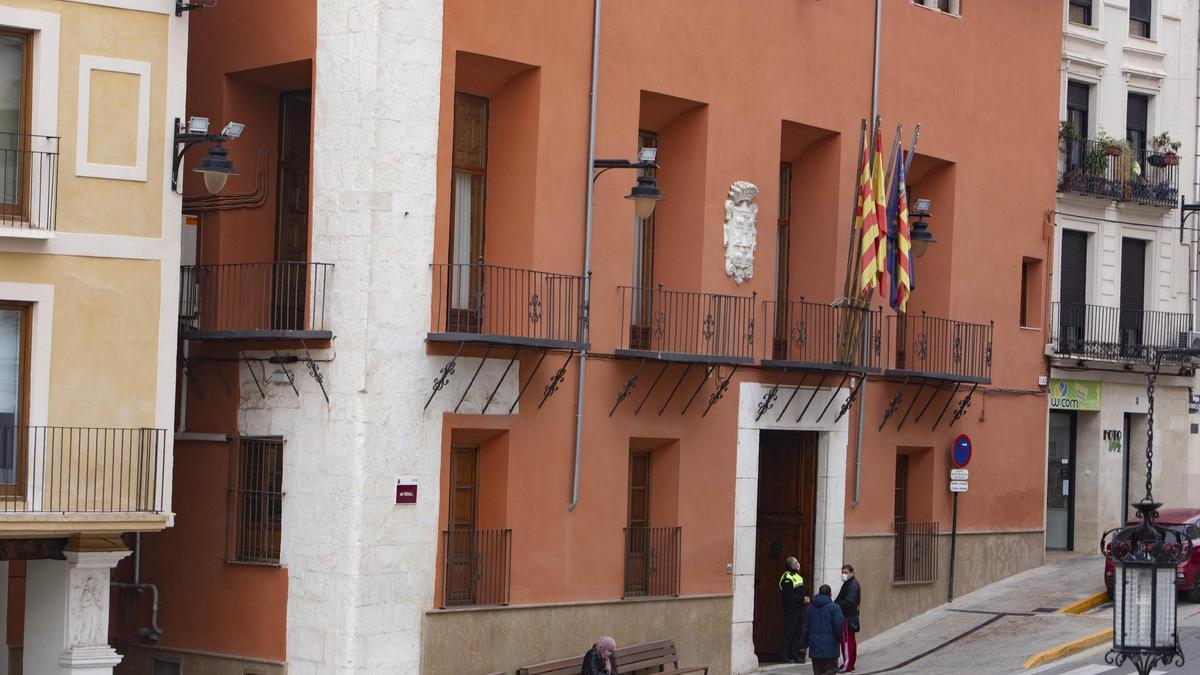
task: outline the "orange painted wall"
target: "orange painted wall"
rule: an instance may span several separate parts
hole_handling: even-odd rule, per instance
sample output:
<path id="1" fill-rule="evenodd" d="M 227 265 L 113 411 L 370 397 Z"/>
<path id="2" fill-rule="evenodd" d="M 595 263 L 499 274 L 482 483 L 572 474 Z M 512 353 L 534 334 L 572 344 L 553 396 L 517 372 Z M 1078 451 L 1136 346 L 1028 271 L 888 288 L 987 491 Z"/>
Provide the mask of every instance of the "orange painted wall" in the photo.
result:
<path id="1" fill-rule="evenodd" d="M 935 199 L 931 227 L 939 241 L 917 264 L 918 286 L 911 309 L 981 323 L 995 320 L 993 387 L 1026 390 L 1017 395 L 977 394 L 963 421 L 931 432 L 931 417 L 895 432 L 896 417 L 882 433 L 875 427 L 899 385 L 871 380 L 866 389 L 861 504 L 850 506 L 854 477 L 853 439 L 847 462 L 847 534 L 890 532 L 896 448 L 932 447 L 917 467 L 934 492 L 922 509 L 949 525 L 949 496 L 942 487 L 950 441 L 964 430 L 976 440 L 970 496 L 962 500 L 959 527 L 965 531 L 1041 530 L 1042 516 L 1041 458 L 1044 452 L 1045 399 L 1034 391 L 1044 367 L 1042 333 L 1018 328 L 1021 259 L 1043 256 L 1042 212 L 1053 206 L 1061 7 L 1038 0 L 966 4 L 965 16 L 956 19 L 897 0 L 885 0 L 880 106 L 886 129 L 923 124 L 913 182 Z M 795 161 L 792 297 L 827 303 L 840 293 L 853 195 L 859 120 L 870 112 L 873 3 L 776 1 L 739 5 L 736 12 L 719 2 L 607 0 L 604 4 L 596 142 L 600 158 L 633 158 L 639 127 L 676 124 L 681 136 L 659 149 L 659 183 L 668 199 L 658 209 L 657 279 L 678 290 L 773 297 L 779 161 Z M 700 418 L 712 387 L 708 385 L 684 418 L 677 411 L 700 381 L 694 368 L 664 416 L 655 414 L 679 371 L 673 366 L 638 416 L 632 414 L 659 368 L 648 363 L 633 394 L 610 419 L 608 410 L 637 363 L 606 358 L 619 343 L 617 286 L 632 282 L 633 228 L 628 193 L 633 172 L 612 171 L 596 181 L 591 320 L 592 357 L 588 366 L 580 505 L 568 512 L 577 368 L 541 410 L 528 396 L 508 426 L 506 526 L 513 528 L 512 602 L 517 604 L 621 597 L 621 531 L 627 516 L 628 449 L 631 438 L 678 439 L 677 522 L 684 531 L 683 594 L 729 593 L 732 546 L 737 382 L 772 382 L 776 374 L 741 369 L 725 399 Z M 452 102 L 457 80 L 472 81 L 461 52 L 515 62 L 537 69 L 536 142 L 521 142 L 521 159 L 505 158 L 503 180 L 537 196 L 526 222 L 504 221 L 505 247 L 523 251 L 536 269 L 579 274 L 582 268 L 591 24 L 591 3 L 446 1 L 445 13 L 438 207 L 434 262 L 447 260 Z M 722 241 L 723 201 L 734 179 L 760 186 L 755 278 L 738 287 L 724 274 Z M 673 117 L 659 96 L 691 102 L 691 107 Z M 470 428 L 472 420 L 446 417 L 444 446 L 455 427 Z M 507 147 L 492 127 L 492 149 Z M 489 248 L 499 235 L 488 222 Z M 524 357 L 522 375 L 535 363 Z"/>
<path id="2" fill-rule="evenodd" d="M 316 34 L 316 0 L 258 0 L 252 3 L 224 3 L 189 15 L 187 114 L 209 117 L 212 130 L 217 131 L 229 120 L 247 124 L 243 137 L 225 144 L 241 175 L 230 178 L 223 194 L 253 191 L 258 150 L 267 150 L 267 200 L 260 208 L 202 213 L 199 263 L 268 262 L 274 257 L 280 92 L 311 88 Z M 229 450 L 227 443 L 180 441 L 175 446 L 174 506 L 176 517 L 174 528 L 143 537 L 142 580 L 160 585 L 160 646 L 282 661 L 286 659 L 286 617 L 288 577 L 286 568 L 229 564 L 224 561 Z M 222 384 L 239 382 L 237 364 L 204 359 L 232 359 L 246 344 L 226 346 L 191 343 L 192 369 L 199 383 L 188 381 L 188 432 L 237 434 L 238 387 Z M 117 608 L 113 616 L 113 640 L 137 642 L 136 629 L 149 621 L 148 597 L 138 603 L 132 622 Z M 204 194 L 203 181 L 193 171 L 208 146 L 194 148 L 185 159 L 184 195 Z M 131 558 L 119 566 L 116 576 L 127 581 L 132 578 Z"/>

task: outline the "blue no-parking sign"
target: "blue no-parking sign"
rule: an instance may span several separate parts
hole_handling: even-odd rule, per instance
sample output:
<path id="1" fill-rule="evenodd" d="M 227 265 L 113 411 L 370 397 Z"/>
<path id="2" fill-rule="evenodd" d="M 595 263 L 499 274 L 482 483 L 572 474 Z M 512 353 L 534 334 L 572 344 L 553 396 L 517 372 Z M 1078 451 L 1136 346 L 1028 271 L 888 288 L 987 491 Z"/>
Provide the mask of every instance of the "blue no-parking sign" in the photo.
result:
<path id="1" fill-rule="evenodd" d="M 955 440 L 952 447 L 952 462 L 956 468 L 965 468 L 969 463 L 972 456 L 972 443 L 969 437 L 964 434 L 960 434 Z"/>

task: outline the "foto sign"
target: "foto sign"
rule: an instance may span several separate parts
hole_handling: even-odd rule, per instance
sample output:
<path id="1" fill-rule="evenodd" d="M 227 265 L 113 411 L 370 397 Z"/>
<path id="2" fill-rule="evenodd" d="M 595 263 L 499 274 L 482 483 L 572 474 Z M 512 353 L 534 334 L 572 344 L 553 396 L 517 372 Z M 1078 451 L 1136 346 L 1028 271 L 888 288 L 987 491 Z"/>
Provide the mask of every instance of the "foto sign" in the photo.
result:
<path id="1" fill-rule="evenodd" d="M 950 481 L 967 481 L 969 476 L 968 469 L 950 469 Z"/>
<path id="2" fill-rule="evenodd" d="M 418 487 L 416 477 L 399 477 L 396 482 L 395 503 L 398 505 L 412 505 L 416 504 Z"/>
<path id="3" fill-rule="evenodd" d="M 954 441 L 952 448 L 951 458 L 955 468 L 961 469 L 966 467 L 971 460 L 973 449 L 972 443 L 969 437 L 964 434 L 960 434 Z"/>
<path id="4" fill-rule="evenodd" d="M 951 480 L 949 487 L 951 493 L 964 493 L 968 491 L 968 482 L 965 480 Z"/>

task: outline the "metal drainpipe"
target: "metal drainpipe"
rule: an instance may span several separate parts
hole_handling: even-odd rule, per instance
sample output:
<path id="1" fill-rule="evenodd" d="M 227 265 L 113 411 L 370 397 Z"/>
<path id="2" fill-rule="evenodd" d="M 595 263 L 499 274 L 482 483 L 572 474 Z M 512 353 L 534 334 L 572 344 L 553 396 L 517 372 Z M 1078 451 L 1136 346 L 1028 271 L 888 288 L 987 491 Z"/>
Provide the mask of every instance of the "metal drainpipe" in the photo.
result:
<path id="1" fill-rule="evenodd" d="M 852 509 L 860 504 L 861 490 L 862 447 L 863 439 L 867 382 L 863 381 L 861 390 L 856 423 L 857 428 L 855 456 L 855 471 L 854 494 L 851 504 Z M 881 30 L 882 8 L 882 0 L 876 0 L 875 15 L 875 27 L 872 80 L 872 96 L 870 125 L 874 125 L 874 121 L 878 115 L 878 97 L 880 40 Z M 864 329 L 864 341 L 867 334 Z"/>
<path id="2" fill-rule="evenodd" d="M 140 592 L 149 589 L 152 593 L 152 603 L 151 626 L 138 629 L 139 636 L 157 642 L 162 633 L 157 623 L 159 599 L 159 592 L 156 584 L 140 583 L 140 565 L 141 533 L 135 533 L 134 566 L 134 583 L 110 582 L 110 587 L 135 589 Z"/>
<path id="3" fill-rule="evenodd" d="M 601 10 L 602 0 L 594 0 L 592 60 L 590 99 L 585 219 L 584 278 L 584 305 L 587 316 L 582 328 L 582 340 L 586 344 L 589 338 L 590 318 L 591 248 L 593 216 L 593 195 L 594 191 L 593 168 L 595 157 L 595 140 Z M 587 358 L 587 348 L 580 351 L 577 397 L 577 405 L 574 441 L 572 488 L 568 510 L 574 510 L 579 500 L 585 394 L 585 378 Z"/>
<path id="4" fill-rule="evenodd" d="M 1199 317 L 1197 315 L 1197 296 L 1200 291 L 1200 264 L 1197 260 L 1198 249 L 1197 244 L 1200 240 L 1200 233 L 1196 232 L 1195 225 L 1186 245 L 1189 252 L 1189 299 L 1193 330 L 1196 330 Z M 1197 36 L 1197 46 L 1196 105 L 1193 112 L 1197 114 L 1197 122 L 1195 130 L 1196 138 L 1193 139 L 1195 155 L 1193 183 L 1193 201 L 1200 201 L 1200 32 Z M 1184 232 L 1181 232 L 1181 244 L 1183 237 Z M 1181 212 L 1180 219 L 1184 218 Z"/>

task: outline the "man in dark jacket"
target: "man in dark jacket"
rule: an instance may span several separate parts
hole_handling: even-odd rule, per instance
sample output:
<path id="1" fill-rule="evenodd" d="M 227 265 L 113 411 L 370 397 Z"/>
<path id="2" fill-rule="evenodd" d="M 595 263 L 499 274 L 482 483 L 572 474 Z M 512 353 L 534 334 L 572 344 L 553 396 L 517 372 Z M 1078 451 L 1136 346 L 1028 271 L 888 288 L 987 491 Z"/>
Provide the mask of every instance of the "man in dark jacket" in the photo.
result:
<path id="1" fill-rule="evenodd" d="M 802 635 L 802 639 L 808 646 L 813 668 L 814 675 L 834 675 L 837 671 L 839 648 L 844 629 L 844 619 L 841 609 L 833 601 L 831 588 L 827 585 L 822 585 L 806 611 Z"/>
<path id="2" fill-rule="evenodd" d="M 806 591 L 803 578 L 799 573 L 799 563 L 797 558 L 789 556 L 786 560 L 786 568 L 779 581 L 783 612 L 783 631 L 779 651 L 780 662 L 805 662 L 804 644 L 799 638 L 806 599 Z"/>
<path id="3" fill-rule="evenodd" d="M 860 629 L 859 608 L 861 600 L 861 587 L 855 576 L 853 565 L 846 564 L 842 566 L 841 575 L 843 582 L 835 601 L 843 613 L 845 620 L 841 657 L 843 662 L 839 672 L 853 672 L 856 660 L 856 634 Z"/>

